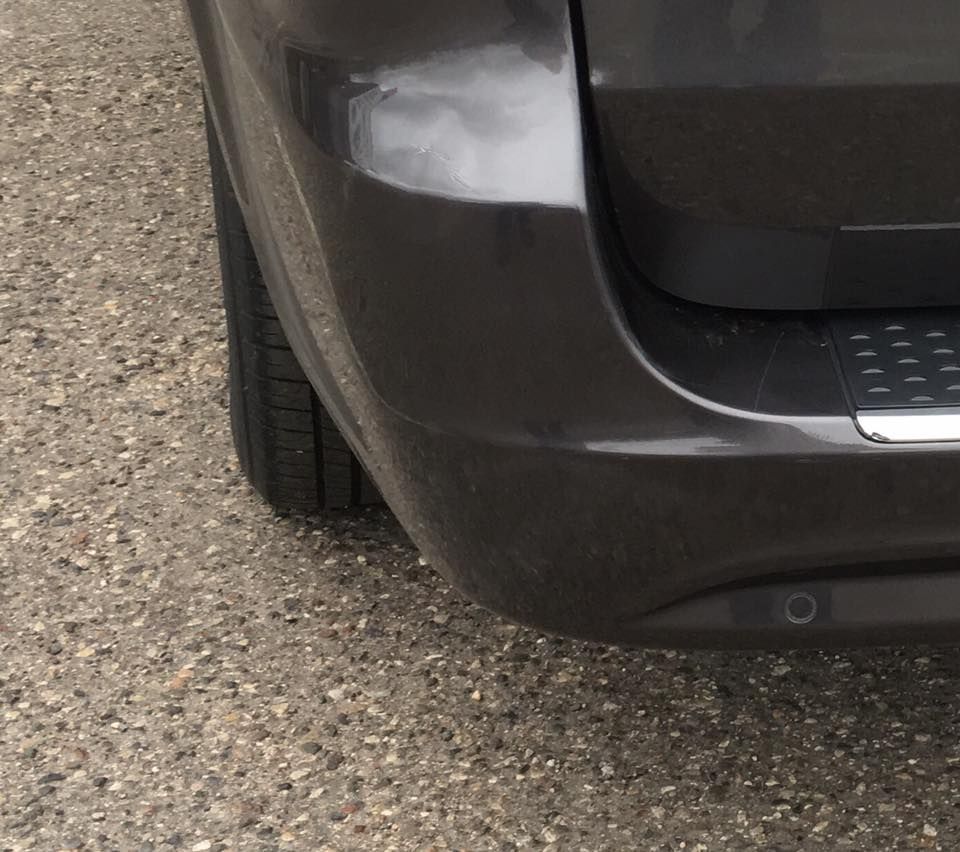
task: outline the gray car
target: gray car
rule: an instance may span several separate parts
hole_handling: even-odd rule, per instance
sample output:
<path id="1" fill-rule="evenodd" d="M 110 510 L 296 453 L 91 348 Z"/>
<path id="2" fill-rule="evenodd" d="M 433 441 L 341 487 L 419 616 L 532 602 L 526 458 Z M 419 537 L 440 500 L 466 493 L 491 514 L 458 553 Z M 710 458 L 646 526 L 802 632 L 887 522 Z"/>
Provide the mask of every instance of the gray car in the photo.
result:
<path id="1" fill-rule="evenodd" d="M 960 310 L 960 4 L 940 0 L 494 0 L 186 0 L 203 64 L 230 347 L 231 406 L 238 456 L 255 489 L 278 508 L 316 511 L 385 500 L 432 564 L 469 597 L 519 622 L 596 640 L 664 645 L 783 646 L 946 640 L 960 637 Z"/>

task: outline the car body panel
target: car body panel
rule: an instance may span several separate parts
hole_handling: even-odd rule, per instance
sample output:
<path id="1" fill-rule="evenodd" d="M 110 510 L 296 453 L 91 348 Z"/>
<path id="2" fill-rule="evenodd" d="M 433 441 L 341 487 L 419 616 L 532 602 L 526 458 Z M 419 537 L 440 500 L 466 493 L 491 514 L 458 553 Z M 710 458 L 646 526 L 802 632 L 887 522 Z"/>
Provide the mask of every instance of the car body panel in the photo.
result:
<path id="1" fill-rule="evenodd" d="M 657 284 L 678 295 L 701 302 L 736 307 L 779 308 L 951 305 L 960 299 L 955 283 L 960 269 L 960 165 L 952 149 L 960 124 L 960 4 L 943 0 L 759 0 L 582 0 L 591 90 L 609 184 L 625 246 L 639 269 Z"/>
<path id="2" fill-rule="evenodd" d="M 227 0 L 187 3 L 200 41 L 206 87 L 235 181 L 244 182 L 244 213 L 278 311 L 305 370 L 405 528 L 433 565 L 474 600 L 524 623 L 595 639 L 683 645 L 704 639 L 687 623 L 644 619 L 687 596 L 755 579 L 848 571 L 850 565 L 950 559 L 960 555 L 960 536 L 951 499 L 960 476 L 960 456 L 943 445 L 882 447 L 861 436 L 849 415 L 787 417 L 726 405 L 689 391 L 656 368 L 626 320 L 579 130 L 544 147 L 543 135 L 580 122 L 577 88 L 572 79 L 575 35 L 566 3 L 554 0 L 421 3 L 400 12 L 391 4 Z M 783 620 L 758 637 L 766 645 L 878 640 L 882 630 L 806 632 Z M 753 644 L 757 633 L 729 628 L 709 637 L 710 644 Z M 545 185 L 542 155 L 559 171 L 556 185 Z M 543 90 L 520 96 L 517 80 Z M 305 84 L 291 95 L 291 79 Z M 504 68 L 486 67 L 497 56 Z"/>

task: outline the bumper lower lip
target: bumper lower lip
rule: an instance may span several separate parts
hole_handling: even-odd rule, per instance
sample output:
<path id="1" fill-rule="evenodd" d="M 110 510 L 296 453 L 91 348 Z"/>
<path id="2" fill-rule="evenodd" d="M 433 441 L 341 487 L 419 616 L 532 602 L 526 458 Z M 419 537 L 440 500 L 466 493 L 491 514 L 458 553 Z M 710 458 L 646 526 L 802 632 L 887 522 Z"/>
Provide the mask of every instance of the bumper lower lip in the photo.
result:
<path id="1" fill-rule="evenodd" d="M 913 641 L 954 641 L 960 633 L 960 570 L 921 572 L 913 574 L 837 577 L 827 580 L 789 580 L 705 593 L 690 600 L 675 604 L 641 618 L 634 627 L 654 639 L 660 636 L 677 645 L 754 647 L 839 646 L 862 643 L 890 644 Z M 794 614 L 799 599 L 809 607 L 800 616 Z"/>

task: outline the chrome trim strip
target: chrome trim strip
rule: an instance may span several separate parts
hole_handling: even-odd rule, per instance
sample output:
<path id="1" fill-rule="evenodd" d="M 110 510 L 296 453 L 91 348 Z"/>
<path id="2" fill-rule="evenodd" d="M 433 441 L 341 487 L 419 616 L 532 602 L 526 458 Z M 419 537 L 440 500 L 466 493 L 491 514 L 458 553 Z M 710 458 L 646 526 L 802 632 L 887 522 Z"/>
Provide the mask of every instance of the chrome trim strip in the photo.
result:
<path id="1" fill-rule="evenodd" d="M 960 441 L 960 407 L 943 407 L 939 408 L 928 408 L 869 410 L 857 411 L 856 422 L 861 431 L 871 440 L 887 443 L 936 442 Z"/>

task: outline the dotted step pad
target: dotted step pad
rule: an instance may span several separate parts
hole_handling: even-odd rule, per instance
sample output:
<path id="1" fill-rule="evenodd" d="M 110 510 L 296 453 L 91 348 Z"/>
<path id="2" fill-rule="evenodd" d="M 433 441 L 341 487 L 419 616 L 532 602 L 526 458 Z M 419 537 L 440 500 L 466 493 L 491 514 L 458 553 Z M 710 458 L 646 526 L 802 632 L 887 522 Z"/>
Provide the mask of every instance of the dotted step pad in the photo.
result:
<path id="1" fill-rule="evenodd" d="M 857 409 L 960 406 L 960 310 L 940 310 L 842 315 L 831 320 L 830 326 L 846 383 Z"/>

